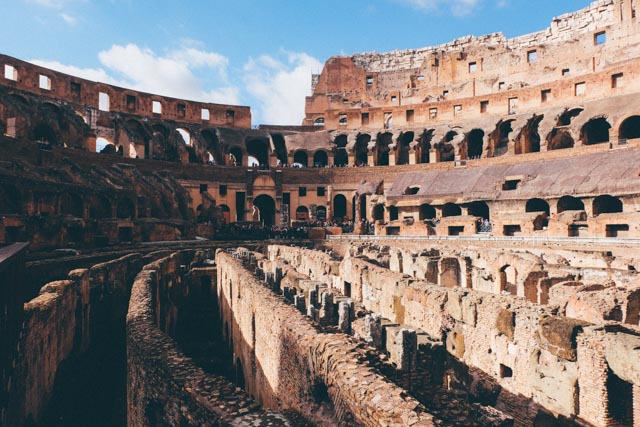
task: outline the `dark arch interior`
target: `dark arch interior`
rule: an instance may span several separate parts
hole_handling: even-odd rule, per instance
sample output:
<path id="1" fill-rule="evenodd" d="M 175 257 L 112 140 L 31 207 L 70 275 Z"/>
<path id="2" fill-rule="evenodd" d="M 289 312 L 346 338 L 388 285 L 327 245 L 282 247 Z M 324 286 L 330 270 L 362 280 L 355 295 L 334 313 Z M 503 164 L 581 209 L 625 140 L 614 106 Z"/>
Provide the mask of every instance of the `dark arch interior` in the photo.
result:
<path id="1" fill-rule="evenodd" d="M 205 130 L 201 133 L 206 145 L 206 150 L 212 155 L 214 159 L 214 163 L 218 165 L 224 165 L 224 160 L 222 147 L 217 136 L 216 132 L 209 130 Z M 208 154 L 202 163 L 206 163 L 209 161 Z"/>
<path id="2" fill-rule="evenodd" d="M 399 209 L 395 206 L 390 206 L 389 209 L 389 217 L 390 221 L 394 221 L 398 220 L 399 215 L 398 210 Z"/>
<path id="3" fill-rule="evenodd" d="M 571 124 L 572 119 L 578 116 L 584 110 L 581 108 L 573 108 L 575 109 L 568 110 L 568 109 L 563 112 L 558 118 L 557 126 L 567 126 Z"/>
<path id="4" fill-rule="evenodd" d="M 619 139 L 631 139 L 640 138 L 640 116 L 632 116 L 623 121 L 624 122 L 620 125 L 619 134 Z"/>
<path id="5" fill-rule="evenodd" d="M 567 130 L 554 128 L 549 135 L 548 140 L 548 145 L 550 150 L 564 149 L 568 148 L 572 148 L 574 145 L 574 141 L 572 136 Z"/>
<path id="6" fill-rule="evenodd" d="M 595 198 L 593 202 L 593 215 L 597 216 L 604 213 L 619 213 L 623 212 L 623 204 L 621 200 L 615 197 L 608 195 L 602 195 Z"/>
<path id="7" fill-rule="evenodd" d="M 333 204 L 333 214 L 334 218 L 347 218 L 347 198 L 343 195 L 339 194 L 334 197 Z"/>
<path id="8" fill-rule="evenodd" d="M 261 168 L 269 168 L 269 148 L 267 142 L 263 140 L 249 140 L 246 145 L 248 155 L 256 158 Z"/>
<path id="9" fill-rule="evenodd" d="M 314 167 L 324 167 L 328 165 L 328 156 L 326 152 L 322 150 L 321 150 L 314 152 L 313 161 Z"/>
<path id="10" fill-rule="evenodd" d="M 486 202 L 478 201 L 468 204 L 468 214 L 471 216 L 480 217 L 489 220 L 490 218 L 490 211 L 489 207 Z"/>
<path id="11" fill-rule="evenodd" d="M 355 161 L 357 166 L 368 165 L 368 145 L 371 140 L 371 136 L 367 134 L 362 134 L 357 137 L 355 148 Z"/>
<path id="12" fill-rule="evenodd" d="M 425 220 L 434 219 L 436 216 L 436 211 L 434 207 L 428 204 L 424 204 L 420 206 L 419 215 L 419 219 L 421 220 Z"/>
<path id="13" fill-rule="evenodd" d="M 238 166 L 242 166 L 243 164 L 243 152 L 241 148 L 239 147 L 233 147 L 229 150 L 229 154 L 233 157 L 230 159 L 232 164 L 234 164 Z"/>
<path id="14" fill-rule="evenodd" d="M 271 226 L 275 225 L 275 201 L 270 196 L 262 194 L 264 195 L 260 195 L 253 200 L 253 205 L 259 209 L 260 213 L 260 221 L 266 226 Z"/>
<path id="15" fill-rule="evenodd" d="M 530 119 L 528 120 L 525 126 L 521 129 L 519 134 L 516 139 L 515 150 L 515 154 L 520 154 L 532 152 L 539 152 L 541 139 L 539 133 L 539 125 L 545 115 L 535 115 Z"/>
<path id="16" fill-rule="evenodd" d="M 467 138 L 467 157 L 470 159 L 476 159 L 482 157 L 483 147 L 483 139 L 485 134 L 483 130 L 479 129 L 474 129 L 468 133 Z"/>
<path id="17" fill-rule="evenodd" d="M 390 145 L 392 142 L 392 134 L 387 132 L 378 135 L 376 143 L 376 166 L 389 166 L 389 161 Z"/>
<path id="18" fill-rule="evenodd" d="M 502 156 L 508 152 L 509 138 L 510 133 L 513 131 L 512 124 L 513 120 L 507 120 L 498 124 L 494 138 L 494 143 L 492 156 L 495 157 Z"/>
<path id="19" fill-rule="evenodd" d="M 286 145 L 285 140 L 283 136 L 278 134 L 271 135 L 274 146 L 276 156 L 280 163 L 280 164 L 284 165 L 288 164 L 288 159 Z"/>
<path id="20" fill-rule="evenodd" d="M 609 130 L 611 126 L 605 118 L 596 118 L 588 121 L 583 127 L 581 131 L 581 139 L 585 145 L 590 145 L 608 142 L 609 140 Z"/>
<path id="21" fill-rule="evenodd" d="M 46 124 L 40 124 L 35 127 L 34 131 L 34 139 L 37 141 L 46 141 L 52 145 L 58 145 L 59 141 L 58 137 L 52 127 Z"/>
<path id="22" fill-rule="evenodd" d="M 397 165 L 405 165 L 409 164 L 410 145 L 414 139 L 414 132 L 404 132 L 401 137 L 397 148 L 398 152 Z"/>
<path id="23" fill-rule="evenodd" d="M 94 196 L 91 202 L 89 211 L 91 219 L 103 219 L 111 217 L 111 204 L 108 199 L 101 196 Z"/>
<path id="24" fill-rule="evenodd" d="M 72 193 L 64 192 L 61 197 L 61 213 L 64 215 L 70 215 L 78 218 L 82 218 L 84 213 L 84 206 L 82 198 L 76 194 Z"/>
<path id="25" fill-rule="evenodd" d="M 294 157 L 294 162 L 306 167 L 308 166 L 308 156 L 306 152 L 302 150 L 300 150 L 295 152 Z"/>
<path id="26" fill-rule="evenodd" d="M 582 201 L 572 196 L 565 196 L 560 198 L 558 202 L 558 213 L 566 211 L 580 211 L 585 209 Z"/>
<path id="27" fill-rule="evenodd" d="M 432 129 L 424 132 L 420 137 L 418 145 L 419 151 L 419 160 L 418 158 L 419 163 L 430 163 L 431 159 L 430 158 L 430 151 L 432 147 L 431 142 L 433 136 L 434 130 Z"/>
<path id="28" fill-rule="evenodd" d="M 547 216 L 550 214 L 550 208 L 548 202 L 542 199 L 535 198 L 527 201 L 525 208 L 525 212 L 545 212 Z"/>
<path id="29" fill-rule="evenodd" d="M 462 214 L 461 207 L 457 205 L 452 203 L 448 203 L 443 206 L 442 211 L 442 217 L 461 216 Z"/>
<path id="30" fill-rule="evenodd" d="M 374 207 L 373 212 L 373 219 L 377 221 L 378 220 L 384 220 L 384 206 L 383 204 L 379 204 Z"/>
<path id="31" fill-rule="evenodd" d="M 135 208 L 133 202 L 128 198 L 123 198 L 119 200 L 117 208 L 117 217 L 121 219 L 130 218 L 135 218 Z"/>

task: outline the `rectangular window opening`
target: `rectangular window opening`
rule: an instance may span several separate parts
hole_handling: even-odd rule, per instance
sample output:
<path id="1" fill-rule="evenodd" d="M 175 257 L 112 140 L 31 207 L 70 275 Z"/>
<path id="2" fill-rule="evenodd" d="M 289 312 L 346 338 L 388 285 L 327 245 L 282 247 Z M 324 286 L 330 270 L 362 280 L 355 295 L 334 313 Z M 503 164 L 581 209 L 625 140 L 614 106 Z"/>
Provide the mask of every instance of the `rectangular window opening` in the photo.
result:
<path id="1" fill-rule="evenodd" d="M 623 86 L 623 73 L 617 73 L 612 75 L 611 80 L 611 87 L 614 89 L 619 88 Z"/>
<path id="2" fill-rule="evenodd" d="M 503 364 L 500 364 L 500 377 L 503 378 L 508 378 L 513 377 L 513 372 L 511 368 Z"/>
<path id="3" fill-rule="evenodd" d="M 72 96 L 76 98 L 80 98 L 81 94 L 81 84 L 76 82 L 70 82 L 70 91 Z"/>
<path id="4" fill-rule="evenodd" d="M 307 188 L 305 187 L 299 187 L 299 197 L 305 197 L 307 193 Z"/>
<path id="5" fill-rule="evenodd" d="M 347 125 L 347 116 L 345 115 L 340 115 L 339 118 L 339 125 L 343 125 L 341 126 Z"/>
<path id="6" fill-rule="evenodd" d="M 176 106 L 176 110 L 177 114 L 178 117 L 183 118 L 186 116 L 186 104 L 182 103 L 178 103 Z"/>
<path id="7" fill-rule="evenodd" d="M 570 73 L 570 69 L 566 68 L 564 69 L 562 69 L 562 76 L 568 76 Z"/>
<path id="8" fill-rule="evenodd" d="M 575 96 L 584 96 L 586 93 L 586 84 L 585 82 L 575 83 Z"/>
<path id="9" fill-rule="evenodd" d="M 477 62 L 470 62 L 469 65 L 469 73 L 475 73 L 477 70 Z"/>
<path id="10" fill-rule="evenodd" d="M 131 111 L 135 111 L 137 108 L 137 97 L 133 95 L 126 95 L 126 99 L 125 100 L 126 104 L 126 108 Z"/>
<path id="11" fill-rule="evenodd" d="M 429 113 L 430 120 L 431 119 L 436 119 L 437 117 L 437 108 L 430 108 Z"/>
<path id="12" fill-rule="evenodd" d="M 109 95 L 103 92 L 99 92 L 99 97 L 98 101 L 99 105 L 98 107 L 100 111 L 104 111 L 106 112 L 110 111 L 110 99 Z"/>
<path id="13" fill-rule="evenodd" d="M 44 90 L 51 90 L 51 80 L 48 76 L 42 75 L 40 75 L 39 78 L 39 87 Z"/>
<path id="14" fill-rule="evenodd" d="M 535 50 L 531 50 L 527 52 L 527 59 L 528 63 L 535 63 L 537 60 L 537 51 Z"/>
<path id="15" fill-rule="evenodd" d="M 487 100 L 480 102 L 480 112 L 482 113 L 486 113 L 488 109 L 489 101 Z"/>
<path id="16" fill-rule="evenodd" d="M 226 196 L 227 194 L 227 185 L 220 185 L 219 188 L 219 192 L 221 196 Z"/>
<path id="17" fill-rule="evenodd" d="M 517 96 L 513 98 L 509 98 L 508 103 L 509 103 L 508 108 L 508 114 L 511 115 L 517 114 L 518 100 Z"/>
<path id="18" fill-rule="evenodd" d="M 462 105 L 455 105 L 454 108 L 454 116 L 458 116 L 461 115 L 462 111 Z"/>
<path id="19" fill-rule="evenodd" d="M 499 82 L 498 85 L 498 90 L 501 91 L 505 89 L 505 82 Z"/>
<path id="20" fill-rule="evenodd" d="M 544 103 L 550 100 L 551 98 L 551 89 L 545 89 L 541 91 L 541 102 Z"/>
<path id="21" fill-rule="evenodd" d="M 369 114 L 368 112 L 366 113 L 362 113 L 361 116 L 361 124 L 364 125 L 368 125 L 369 123 Z"/>
<path id="22" fill-rule="evenodd" d="M 317 196 L 321 197 L 324 196 L 325 196 L 325 187 L 317 187 Z"/>
<path id="23" fill-rule="evenodd" d="M 200 184 L 199 189 L 200 187 L 200 193 L 204 193 L 208 191 L 208 184 Z"/>
<path id="24" fill-rule="evenodd" d="M 515 190 L 519 187 L 518 186 L 521 181 L 520 179 L 515 179 L 511 180 L 507 180 L 503 183 L 502 190 L 504 191 L 508 191 Z"/>
<path id="25" fill-rule="evenodd" d="M 11 65 L 5 64 L 4 69 L 4 77 L 9 80 L 16 81 L 18 80 L 18 73 L 15 67 Z"/>
<path id="26" fill-rule="evenodd" d="M 413 123 L 414 119 L 414 110 L 407 110 L 406 113 L 406 122 L 409 123 Z"/>
<path id="27" fill-rule="evenodd" d="M 604 31 L 600 31 L 602 32 L 597 32 L 594 36 L 594 44 L 597 45 L 602 45 L 606 43 L 606 32 Z"/>
<path id="28" fill-rule="evenodd" d="M 373 76 L 366 76 L 366 86 L 370 87 L 373 86 L 374 82 Z"/>
<path id="29" fill-rule="evenodd" d="M 210 119 L 210 111 L 207 109 L 203 109 L 205 108 L 201 109 L 201 120 L 205 121 L 209 121 Z"/>
<path id="30" fill-rule="evenodd" d="M 162 114 L 162 105 L 160 101 L 152 101 L 152 113 L 155 114 Z"/>

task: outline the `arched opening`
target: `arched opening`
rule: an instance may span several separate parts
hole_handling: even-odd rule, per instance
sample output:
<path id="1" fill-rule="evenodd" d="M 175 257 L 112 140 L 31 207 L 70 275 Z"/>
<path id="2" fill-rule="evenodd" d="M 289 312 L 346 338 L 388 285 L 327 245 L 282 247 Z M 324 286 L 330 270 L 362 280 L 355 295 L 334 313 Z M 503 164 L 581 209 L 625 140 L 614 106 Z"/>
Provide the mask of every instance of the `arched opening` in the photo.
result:
<path id="1" fill-rule="evenodd" d="M 253 204 L 259 211 L 259 220 L 263 225 L 267 226 L 271 226 L 275 225 L 275 202 L 273 198 L 267 195 L 262 194 L 253 199 Z"/>
<path id="2" fill-rule="evenodd" d="M 78 218 L 83 218 L 84 214 L 84 205 L 83 201 L 81 197 L 74 193 L 65 192 L 61 195 L 60 206 L 60 211 L 62 215 L 69 215 Z"/>
<path id="3" fill-rule="evenodd" d="M 474 201 L 468 205 L 468 214 L 471 216 L 478 217 L 482 218 L 486 220 L 490 220 L 490 211 L 489 207 L 486 202 L 480 201 Z"/>
<path id="4" fill-rule="evenodd" d="M 303 206 L 299 206 L 296 210 L 296 221 L 308 222 L 309 220 L 309 210 L 307 207 Z"/>
<path id="5" fill-rule="evenodd" d="M 563 149 L 570 148 L 574 147 L 574 140 L 568 130 L 562 129 L 554 128 L 549 134 L 547 138 L 548 149 L 551 150 Z"/>
<path id="6" fill-rule="evenodd" d="M 308 156 L 307 152 L 302 150 L 299 150 L 294 153 L 294 164 L 296 164 L 301 167 L 307 167 L 308 165 Z"/>
<path id="7" fill-rule="evenodd" d="M 608 195 L 602 195 L 595 198 L 592 205 L 593 211 L 593 215 L 596 216 L 607 213 L 619 213 L 623 212 L 623 203 L 619 198 Z"/>
<path id="8" fill-rule="evenodd" d="M 335 138 L 335 144 L 336 146 L 334 150 L 334 165 L 339 167 L 348 166 L 348 154 L 346 148 L 348 142 L 347 135 L 340 135 Z"/>
<path id="9" fill-rule="evenodd" d="M 537 198 L 533 198 L 528 200 L 525 207 L 525 212 L 544 212 L 548 217 L 550 214 L 550 208 L 548 202 L 542 199 Z"/>
<path id="10" fill-rule="evenodd" d="M 374 206 L 373 213 L 373 220 L 376 221 L 381 220 L 379 221 L 384 221 L 384 205 L 382 204 L 378 204 Z"/>
<path id="11" fill-rule="evenodd" d="M 327 218 L 327 211 L 325 206 L 317 206 L 316 211 L 316 220 L 323 223 L 326 222 Z"/>
<path id="12" fill-rule="evenodd" d="M 633 139 L 640 138 L 640 116 L 631 116 L 623 121 L 620 126 L 619 131 L 619 139 Z"/>
<path id="13" fill-rule="evenodd" d="M 422 204 L 419 209 L 419 220 L 423 221 L 424 220 L 430 220 L 435 219 L 436 215 L 436 211 L 434 207 L 429 204 Z"/>
<path id="14" fill-rule="evenodd" d="M 328 164 L 328 156 L 325 150 L 319 150 L 317 151 L 316 151 L 313 157 L 313 161 L 314 167 L 326 167 Z"/>
<path id="15" fill-rule="evenodd" d="M 575 197 L 571 196 L 564 196 L 558 200 L 557 208 L 557 212 L 560 213 L 566 211 L 584 211 L 585 208 L 583 202 L 579 199 Z"/>
<path id="16" fill-rule="evenodd" d="M 359 134 L 356 140 L 355 149 L 355 162 L 356 166 L 361 166 L 368 165 L 368 145 L 371 140 L 371 136 L 367 134 Z"/>
<path id="17" fill-rule="evenodd" d="M 271 135 L 274 147 L 275 153 L 280 165 L 288 165 L 288 159 L 286 145 L 285 140 L 283 136 L 278 134 Z"/>
<path id="18" fill-rule="evenodd" d="M 224 205 L 220 205 L 219 208 L 222 214 L 222 218 L 223 218 L 225 224 L 229 224 L 230 222 L 231 217 L 230 212 L 230 208 L 226 205 L 222 204 Z"/>
<path id="19" fill-rule="evenodd" d="M 591 119 L 581 128 L 580 138 L 584 145 L 591 145 L 608 142 L 609 140 L 609 129 L 612 127 L 604 117 Z"/>
<path id="20" fill-rule="evenodd" d="M 500 120 L 497 125 L 495 130 L 492 133 L 490 137 L 491 139 L 491 143 L 489 157 L 496 157 L 504 155 L 508 152 L 509 140 L 509 134 L 513 131 L 512 124 L 514 120 L 508 120 L 504 121 Z"/>
<path id="21" fill-rule="evenodd" d="M 339 194 L 334 197 L 333 202 L 333 218 L 338 220 L 342 220 L 346 219 L 347 215 L 347 200 L 345 196 L 341 194 Z"/>
<path id="22" fill-rule="evenodd" d="M 91 219 L 104 219 L 112 217 L 112 213 L 111 204 L 107 198 L 98 195 L 94 195 L 91 199 L 89 211 L 89 215 Z"/>
<path id="23" fill-rule="evenodd" d="M 406 195 L 415 195 L 419 193 L 420 191 L 420 186 L 411 186 L 406 188 L 403 194 Z"/>
<path id="24" fill-rule="evenodd" d="M 148 159 L 152 158 L 153 154 L 153 149 L 152 145 L 150 141 L 150 136 L 141 123 L 135 120 L 129 120 L 125 122 L 125 131 L 130 142 L 135 146 L 144 146 L 144 158 Z"/>
<path id="25" fill-rule="evenodd" d="M 260 163 L 257 157 L 254 156 L 249 154 L 247 160 L 247 165 L 250 167 L 256 167 L 256 168 L 260 167 Z"/>
<path id="26" fill-rule="evenodd" d="M 183 128 L 177 128 L 176 131 L 177 133 L 180 137 L 182 141 L 185 145 L 190 146 L 191 144 L 191 135 L 189 131 Z"/>
<path id="27" fill-rule="evenodd" d="M 378 134 L 375 147 L 376 153 L 376 166 L 389 166 L 389 161 L 390 145 L 392 142 L 392 134 L 388 132 L 384 133 Z"/>
<path id="28" fill-rule="evenodd" d="M 211 162 L 217 165 L 225 165 L 222 146 L 215 130 L 202 130 L 201 134 L 205 142 L 206 147 L 205 148 L 209 155 L 213 157 L 213 160 L 208 156 L 204 159 L 203 163 L 207 163 Z M 240 155 L 238 164 L 242 164 L 242 153 L 240 149 Z"/>
<path id="29" fill-rule="evenodd" d="M 434 129 L 430 129 L 423 132 L 418 141 L 416 157 L 418 162 L 423 164 L 431 162 L 430 153 L 431 147 L 432 149 L 431 141 L 433 137 Z"/>
<path id="30" fill-rule="evenodd" d="M 506 292 L 512 295 L 517 295 L 517 270 L 510 265 L 504 265 L 500 270 L 500 278 L 499 289 L 500 293 Z"/>
<path id="31" fill-rule="evenodd" d="M 117 212 L 117 217 L 121 219 L 131 218 L 132 220 L 135 216 L 135 207 L 133 203 L 130 199 L 125 197 L 118 201 Z"/>
<path id="32" fill-rule="evenodd" d="M 575 108 L 571 109 L 566 109 L 563 113 L 558 116 L 557 125 L 558 126 L 569 126 L 571 123 L 572 119 L 578 116 L 584 110 L 581 108 Z"/>
<path id="33" fill-rule="evenodd" d="M 243 164 L 243 152 L 241 148 L 236 146 L 237 147 L 231 147 L 229 151 L 231 164 L 235 166 L 242 166 Z"/>
<path id="34" fill-rule="evenodd" d="M 39 141 L 46 142 L 53 146 L 57 146 L 60 142 L 56 133 L 52 128 L 52 127 L 46 124 L 39 124 L 34 128 L 33 135 L 33 140 Z"/>
<path id="35" fill-rule="evenodd" d="M 471 159 L 478 159 L 482 156 L 483 148 L 484 131 L 480 129 L 472 129 L 466 136 L 466 144 L 462 147 L 466 146 L 467 155 L 466 158 Z M 464 159 L 464 153 L 460 153 L 463 155 Z"/>
<path id="36" fill-rule="evenodd" d="M 397 158 L 396 165 L 405 165 L 409 164 L 410 150 L 410 145 L 413 141 L 415 136 L 414 132 L 406 132 L 401 135 L 399 143 L 397 149 Z"/>
<path id="37" fill-rule="evenodd" d="M 390 221 L 397 221 L 399 217 L 399 215 L 398 208 L 395 206 L 390 206 L 389 209 L 389 217 Z"/>
<path id="38" fill-rule="evenodd" d="M 110 141 L 107 139 L 103 137 L 98 137 L 96 140 L 96 152 L 99 153 L 105 153 L 105 154 L 109 153 L 113 154 L 117 151 L 114 144 Z M 110 146 L 112 147 L 108 148 L 106 148 Z"/>
<path id="39" fill-rule="evenodd" d="M 325 122 L 325 121 L 324 117 L 319 117 L 314 120 L 314 126 L 324 126 Z"/>
<path id="40" fill-rule="evenodd" d="M 453 203 L 446 203 L 442 208 L 442 216 L 444 217 L 461 216 L 462 212 L 460 206 L 457 205 Z"/>
<path id="41" fill-rule="evenodd" d="M 539 125 L 545 115 L 534 115 L 534 116 L 528 120 L 525 126 L 520 130 L 519 134 L 516 138 L 515 147 L 515 154 L 521 154 L 540 151 L 540 143 L 541 139 L 539 133 Z"/>
<path id="42" fill-rule="evenodd" d="M 256 159 L 260 168 L 267 169 L 269 168 L 269 148 L 267 142 L 264 140 L 253 139 L 248 141 L 246 145 L 248 156 L 253 157 Z"/>
<path id="43" fill-rule="evenodd" d="M 459 134 L 455 131 L 451 130 L 445 136 L 442 142 L 436 146 L 439 154 L 439 162 L 451 162 L 455 160 L 455 149 L 452 143 L 453 139 Z"/>

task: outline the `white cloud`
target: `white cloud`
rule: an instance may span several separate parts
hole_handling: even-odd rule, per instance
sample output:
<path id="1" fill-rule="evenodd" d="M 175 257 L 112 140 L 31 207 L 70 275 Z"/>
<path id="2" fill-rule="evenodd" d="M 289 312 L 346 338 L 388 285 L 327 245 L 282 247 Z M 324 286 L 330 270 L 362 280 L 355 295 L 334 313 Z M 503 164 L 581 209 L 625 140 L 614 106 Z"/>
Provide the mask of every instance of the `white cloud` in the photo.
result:
<path id="1" fill-rule="evenodd" d="M 279 124 L 296 125 L 301 123 L 304 116 L 305 96 L 310 95 L 311 87 L 311 74 L 320 72 L 323 64 L 316 59 L 305 53 L 281 52 L 287 59 L 281 60 L 268 55 L 263 55 L 255 59 L 250 59 L 244 67 L 244 80 L 247 90 L 257 101 L 257 115 L 264 123 L 273 124 Z"/>
<path id="2" fill-rule="evenodd" d="M 145 92 L 197 101 L 233 104 L 239 104 L 239 90 L 229 84 L 227 77 L 228 59 L 222 55 L 189 46 L 182 46 L 163 55 L 158 55 L 150 49 L 140 47 L 135 44 L 114 45 L 107 50 L 98 53 L 98 58 L 104 68 L 81 68 L 50 61 L 35 60 L 31 62 L 69 74 L 92 80 L 121 86 Z M 194 69 L 200 69 L 204 72 L 213 71 L 219 87 L 205 88 L 203 81 L 194 73 Z"/>
<path id="3" fill-rule="evenodd" d="M 482 0 L 395 0 L 398 2 L 409 6 L 421 11 L 428 12 L 433 12 L 439 10 L 444 7 L 448 8 L 453 15 L 460 16 L 467 15 L 473 12 L 478 5 L 480 4 Z M 500 3 L 504 3 L 505 0 L 496 0 Z"/>
<path id="4" fill-rule="evenodd" d="M 77 18 L 69 14 L 65 13 L 61 13 L 60 16 L 67 24 L 71 26 L 75 26 L 77 22 Z"/>

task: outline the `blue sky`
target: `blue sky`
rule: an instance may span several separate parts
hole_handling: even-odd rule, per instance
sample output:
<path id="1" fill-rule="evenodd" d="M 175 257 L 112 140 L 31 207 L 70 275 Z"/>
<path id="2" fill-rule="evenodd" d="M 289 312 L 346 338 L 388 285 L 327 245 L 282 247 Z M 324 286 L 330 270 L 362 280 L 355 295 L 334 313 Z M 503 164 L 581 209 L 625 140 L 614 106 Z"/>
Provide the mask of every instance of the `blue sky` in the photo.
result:
<path id="1" fill-rule="evenodd" d="M 500 31 L 509 37 L 544 29 L 554 16 L 586 7 L 591 1 L 584 0 L 322 0 L 313 2 L 298 0 L 227 0 L 5 0 L 0 17 L 0 52 L 94 80 L 98 80 L 165 95 L 204 101 L 248 105 L 252 107 L 254 124 L 299 124 L 303 117 L 304 97 L 310 94 L 310 74 L 320 72 L 324 62 L 332 55 L 348 55 L 359 52 L 418 48 L 446 42 L 465 35 L 479 35 Z"/>

